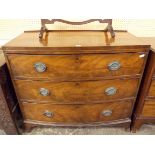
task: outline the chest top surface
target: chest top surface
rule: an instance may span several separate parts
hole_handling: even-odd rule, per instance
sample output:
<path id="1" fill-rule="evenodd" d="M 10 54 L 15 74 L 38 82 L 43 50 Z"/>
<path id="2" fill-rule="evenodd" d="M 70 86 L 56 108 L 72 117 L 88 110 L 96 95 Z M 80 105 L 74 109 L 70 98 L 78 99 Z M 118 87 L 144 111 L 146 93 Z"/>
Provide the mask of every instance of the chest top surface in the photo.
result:
<path id="1" fill-rule="evenodd" d="M 39 40 L 38 35 L 39 37 L 39 32 L 25 32 L 11 41 L 5 45 L 3 47 L 4 52 L 8 50 L 32 50 L 36 49 L 45 50 L 50 50 L 54 49 L 59 50 L 66 50 L 70 49 L 74 50 L 91 49 L 100 49 L 111 48 L 118 47 L 116 48 L 128 47 L 132 48 L 133 47 L 140 47 L 149 48 L 149 44 L 145 43 L 138 38 L 131 34 L 127 32 L 116 32 L 116 36 L 115 38 L 111 38 L 110 34 L 105 32 L 64 32 L 59 31 L 57 32 L 49 32 L 46 36 L 45 35 L 43 40 Z"/>
<path id="2" fill-rule="evenodd" d="M 155 37 L 141 37 L 143 38 L 139 38 L 144 42 L 151 45 L 151 48 L 154 53 L 155 51 Z"/>

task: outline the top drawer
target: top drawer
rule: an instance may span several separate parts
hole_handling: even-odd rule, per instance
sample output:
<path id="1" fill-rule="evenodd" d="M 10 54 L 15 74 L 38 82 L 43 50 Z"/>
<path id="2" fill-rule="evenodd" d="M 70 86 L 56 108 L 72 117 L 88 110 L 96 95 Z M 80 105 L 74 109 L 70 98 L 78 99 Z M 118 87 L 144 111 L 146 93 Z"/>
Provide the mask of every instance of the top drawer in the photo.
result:
<path id="1" fill-rule="evenodd" d="M 85 80 L 105 78 L 112 76 L 135 75 L 140 75 L 142 72 L 145 58 L 145 54 L 135 53 L 123 53 L 121 54 L 93 54 L 71 55 L 19 55 L 13 54 L 8 55 L 8 58 L 14 78 L 24 78 L 29 79 L 27 78 L 36 79 L 49 79 L 54 81 L 61 80 L 68 80 L 70 81 L 78 79 Z"/>

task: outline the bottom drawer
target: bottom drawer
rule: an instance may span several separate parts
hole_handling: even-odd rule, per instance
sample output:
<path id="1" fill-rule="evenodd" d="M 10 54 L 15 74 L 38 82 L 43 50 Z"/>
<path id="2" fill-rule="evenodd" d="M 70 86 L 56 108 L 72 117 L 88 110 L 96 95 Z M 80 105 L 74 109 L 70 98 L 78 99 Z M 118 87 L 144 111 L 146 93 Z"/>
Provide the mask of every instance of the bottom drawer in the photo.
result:
<path id="1" fill-rule="evenodd" d="M 25 103 L 22 104 L 23 113 L 25 120 L 29 120 L 45 122 L 50 123 L 75 124 L 88 123 L 101 122 L 117 120 L 126 118 L 130 117 L 132 107 L 132 103 L 133 101 L 129 100 L 131 101 L 124 101 L 112 103 L 95 104 L 73 105 L 65 105 L 45 104 Z"/>
<path id="2" fill-rule="evenodd" d="M 145 101 L 144 108 L 143 106 L 142 116 L 147 117 L 155 117 L 155 100 L 149 100 Z"/>

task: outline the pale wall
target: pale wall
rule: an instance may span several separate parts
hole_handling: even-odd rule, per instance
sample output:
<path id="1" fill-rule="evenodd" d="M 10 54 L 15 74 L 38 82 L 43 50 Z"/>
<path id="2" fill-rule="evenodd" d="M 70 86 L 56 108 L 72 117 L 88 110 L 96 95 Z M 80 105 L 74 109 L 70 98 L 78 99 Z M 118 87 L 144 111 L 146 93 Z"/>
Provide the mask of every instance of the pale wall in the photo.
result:
<path id="1" fill-rule="evenodd" d="M 40 29 L 40 20 L 36 19 L 32 20 L 23 19 L 21 20 L 1 20 L 0 18 L 0 45 L 1 45 L 13 38 L 21 33 L 25 30 L 29 30 Z M 139 20 L 133 19 L 135 20 L 129 19 L 116 19 L 114 20 L 113 21 L 113 25 L 114 29 L 123 29 L 127 30 L 137 36 L 146 36 L 155 37 L 155 19 L 149 20 Z M 52 27 L 49 28 L 56 29 L 87 29 L 85 28 L 92 29 L 103 29 L 102 24 L 100 24 L 96 22 L 94 22 L 94 23 L 83 26 L 71 26 L 64 24 L 57 23 Z"/>

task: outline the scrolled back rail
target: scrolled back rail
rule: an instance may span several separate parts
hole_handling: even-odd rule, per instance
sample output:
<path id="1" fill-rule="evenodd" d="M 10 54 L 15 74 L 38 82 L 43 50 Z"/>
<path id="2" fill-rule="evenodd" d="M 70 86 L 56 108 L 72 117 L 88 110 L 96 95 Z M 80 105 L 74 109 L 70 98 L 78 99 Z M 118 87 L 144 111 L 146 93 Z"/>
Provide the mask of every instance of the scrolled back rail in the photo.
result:
<path id="1" fill-rule="evenodd" d="M 89 23 L 98 21 L 100 23 L 107 23 L 108 25 L 106 29 L 105 30 L 105 31 L 109 31 L 111 35 L 111 37 L 115 37 L 115 34 L 113 30 L 112 23 L 112 19 L 91 19 L 79 22 L 74 22 L 66 20 L 60 19 L 50 19 L 52 20 L 46 19 L 41 19 L 41 30 L 40 28 L 39 38 L 42 39 L 43 37 L 44 32 L 48 32 L 48 30 L 46 26 L 46 24 L 54 24 L 55 22 L 59 22 L 71 25 L 82 25 L 87 24 Z"/>

